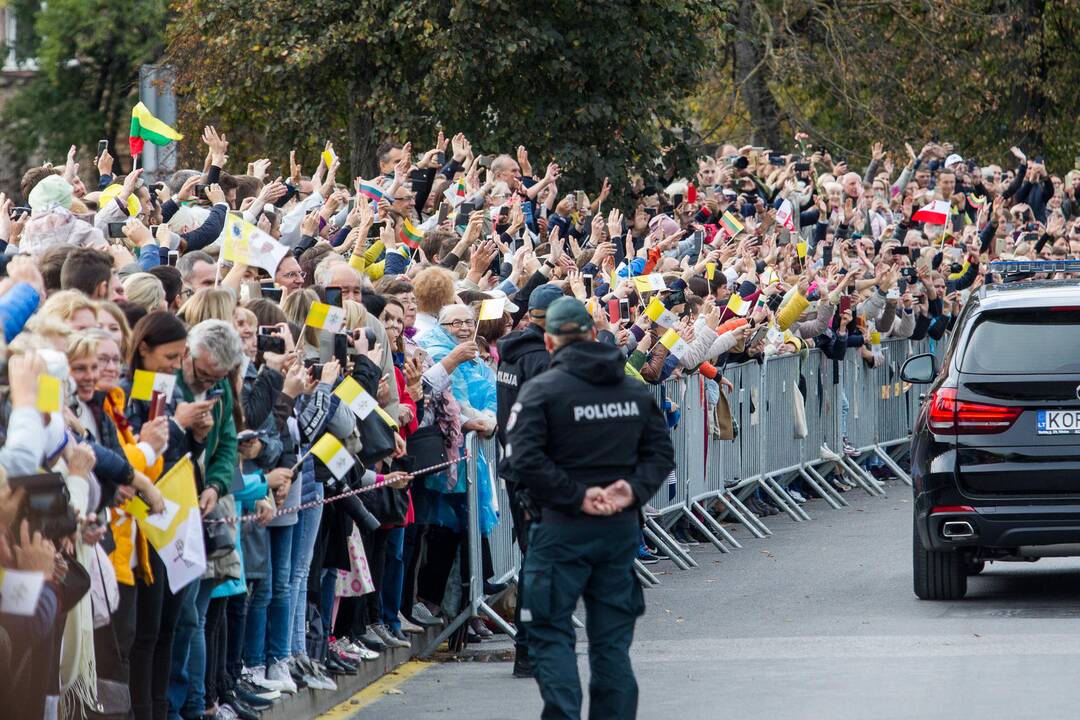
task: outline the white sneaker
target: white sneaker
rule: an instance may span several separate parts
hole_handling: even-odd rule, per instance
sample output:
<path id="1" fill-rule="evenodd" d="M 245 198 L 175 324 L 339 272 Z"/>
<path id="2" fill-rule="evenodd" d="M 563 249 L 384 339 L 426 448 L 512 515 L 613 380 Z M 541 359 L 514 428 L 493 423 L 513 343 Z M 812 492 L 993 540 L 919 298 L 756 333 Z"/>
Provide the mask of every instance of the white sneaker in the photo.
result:
<path id="1" fill-rule="evenodd" d="M 805 497 L 798 491 L 790 488 L 788 488 L 787 492 L 799 505 L 803 504 L 807 501 Z"/>
<path id="2" fill-rule="evenodd" d="M 819 455 L 822 460 L 835 461 L 841 460 L 841 456 L 827 446 L 827 444 L 823 443 L 820 449 Z"/>
<path id="3" fill-rule="evenodd" d="M 237 715 L 229 705 L 218 705 L 217 712 L 213 715 L 219 720 L 237 720 Z"/>
<path id="4" fill-rule="evenodd" d="M 333 691 L 337 690 L 337 684 L 322 671 L 311 659 L 306 656 L 298 656 L 296 664 L 302 675 L 304 682 L 312 689 Z"/>
<path id="5" fill-rule="evenodd" d="M 269 682 L 274 682 L 278 684 L 278 689 L 282 692 L 292 694 L 297 693 L 298 689 L 289 671 L 287 660 L 281 659 L 269 666 L 266 671 L 266 680 Z"/>
<path id="6" fill-rule="evenodd" d="M 255 666 L 247 669 L 246 679 L 255 686 L 270 691 L 275 691 L 280 693 L 283 689 L 282 684 L 267 677 L 267 669 L 263 666 Z"/>

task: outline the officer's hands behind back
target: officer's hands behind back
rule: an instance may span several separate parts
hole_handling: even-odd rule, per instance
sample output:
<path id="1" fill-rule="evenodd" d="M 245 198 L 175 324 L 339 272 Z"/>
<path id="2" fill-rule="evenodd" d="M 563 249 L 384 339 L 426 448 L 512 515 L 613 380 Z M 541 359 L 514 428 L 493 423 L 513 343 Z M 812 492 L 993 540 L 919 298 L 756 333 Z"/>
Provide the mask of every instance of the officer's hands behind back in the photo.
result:
<path id="1" fill-rule="evenodd" d="M 621 479 L 603 488 L 596 486 L 587 489 L 582 505 L 582 511 L 587 514 L 603 516 L 613 515 L 631 506 L 634 501 L 634 496 L 630 485 L 625 480 Z"/>

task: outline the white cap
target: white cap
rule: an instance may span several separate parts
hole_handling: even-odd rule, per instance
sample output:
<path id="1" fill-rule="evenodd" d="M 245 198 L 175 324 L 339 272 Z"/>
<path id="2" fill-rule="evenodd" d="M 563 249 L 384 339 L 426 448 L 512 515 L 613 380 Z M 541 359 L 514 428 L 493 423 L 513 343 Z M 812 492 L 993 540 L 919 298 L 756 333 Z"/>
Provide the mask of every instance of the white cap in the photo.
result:
<path id="1" fill-rule="evenodd" d="M 963 163 L 963 158 L 958 154 L 953 153 L 946 158 L 944 165 L 947 168 L 955 164 Z"/>

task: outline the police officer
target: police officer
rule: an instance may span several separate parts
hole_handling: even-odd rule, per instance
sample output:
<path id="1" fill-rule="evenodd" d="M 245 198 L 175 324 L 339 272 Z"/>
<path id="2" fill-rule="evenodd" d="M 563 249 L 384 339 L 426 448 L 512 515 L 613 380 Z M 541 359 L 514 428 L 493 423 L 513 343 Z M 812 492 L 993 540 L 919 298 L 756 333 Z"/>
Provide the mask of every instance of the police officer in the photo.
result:
<path id="1" fill-rule="evenodd" d="M 571 617 L 579 598 L 585 597 L 590 661 L 590 718 L 635 718 L 638 693 L 628 654 L 636 618 L 644 612 L 643 595 L 632 568 L 640 537 L 637 508 L 654 494 L 676 463 L 665 420 L 646 385 L 625 375 L 623 358 L 616 346 L 596 342 L 592 319 L 581 302 L 567 297 L 556 300 L 547 308 L 544 343 L 553 356 L 550 370 L 525 384 L 507 422 L 509 444 L 506 449 L 513 475 L 537 513 L 529 538 L 529 550 L 524 567 L 525 586 L 521 600 L 521 622 L 528 628 L 529 651 L 544 703 L 543 718 L 580 718 L 582 696 L 575 654 L 576 636 Z"/>
<path id="2" fill-rule="evenodd" d="M 543 284 L 530 294 L 528 307 L 530 324 L 522 330 L 511 333 L 498 341 L 499 363 L 496 374 L 497 386 L 497 413 L 500 441 L 505 445 L 505 426 L 521 387 L 527 381 L 547 370 L 550 364 L 550 356 L 544 342 L 544 329 L 547 309 L 553 301 L 563 296 L 563 292 L 558 286 Z M 515 537 L 524 558 L 527 550 L 530 519 L 517 495 L 517 484 L 509 470 L 502 466 L 501 471 L 506 480 Z M 515 616 L 515 657 L 512 675 L 521 678 L 534 677 L 528 653 L 528 629 L 520 620 L 520 601 Z M 519 598 L 523 590 L 523 578 L 519 578 L 518 590 Z"/>

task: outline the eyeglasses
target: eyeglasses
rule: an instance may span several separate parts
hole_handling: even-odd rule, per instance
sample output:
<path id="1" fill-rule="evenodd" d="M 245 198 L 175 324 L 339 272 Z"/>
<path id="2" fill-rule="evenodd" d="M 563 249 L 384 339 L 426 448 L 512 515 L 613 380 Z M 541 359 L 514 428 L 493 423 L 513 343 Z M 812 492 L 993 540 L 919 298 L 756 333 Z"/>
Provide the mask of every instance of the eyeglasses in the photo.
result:
<path id="1" fill-rule="evenodd" d="M 119 356 L 101 355 L 97 357 L 98 359 L 99 366 L 107 366 L 114 365 L 119 366 L 122 361 Z"/>
<path id="2" fill-rule="evenodd" d="M 456 320 L 446 323 L 440 323 L 441 325 L 458 329 L 475 326 L 475 321 L 471 319 L 466 319 L 464 320 Z"/>
<path id="3" fill-rule="evenodd" d="M 305 279 L 306 275 L 304 271 L 300 270 L 294 270 L 282 274 L 282 278 L 287 279 L 299 278 L 300 280 Z"/>

